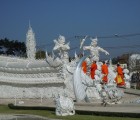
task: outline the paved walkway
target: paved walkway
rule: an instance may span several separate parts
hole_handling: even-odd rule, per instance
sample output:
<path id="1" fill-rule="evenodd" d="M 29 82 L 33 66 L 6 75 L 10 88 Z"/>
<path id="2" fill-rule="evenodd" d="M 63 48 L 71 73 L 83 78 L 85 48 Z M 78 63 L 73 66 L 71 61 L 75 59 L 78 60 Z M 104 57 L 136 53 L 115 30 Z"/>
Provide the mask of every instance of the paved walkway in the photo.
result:
<path id="1" fill-rule="evenodd" d="M 75 108 L 77 113 L 83 114 L 90 113 L 90 114 L 97 113 L 104 113 L 102 112 L 111 113 L 123 113 L 138 114 L 136 115 L 140 116 L 140 104 L 131 103 L 129 102 L 135 100 L 140 99 L 140 90 L 128 89 L 124 89 L 125 94 L 126 93 L 121 101 L 123 103 L 121 104 L 108 105 L 105 107 L 99 103 L 94 103 L 96 102 L 91 103 L 87 103 L 83 102 L 79 103 L 75 103 Z M 55 110 L 55 103 L 53 99 L 0 99 L 0 104 L 7 104 L 12 103 L 17 106 L 28 107 L 32 107 L 34 109 L 36 107 L 40 108 L 39 109 L 43 108 L 44 109 L 53 108 L 51 109 Z"/>

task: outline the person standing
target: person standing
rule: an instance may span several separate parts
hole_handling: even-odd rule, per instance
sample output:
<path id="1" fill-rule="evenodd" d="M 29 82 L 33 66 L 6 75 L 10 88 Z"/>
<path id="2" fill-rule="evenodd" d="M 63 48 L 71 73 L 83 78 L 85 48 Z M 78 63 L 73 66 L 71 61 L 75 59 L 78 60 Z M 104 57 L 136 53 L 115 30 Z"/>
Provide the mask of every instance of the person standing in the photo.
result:
<path id="1" fill-rule="evenodd" d="M 87 73 L 87 64 L 86 60 L 82 62 L 82 69 L 85 74 Z"/>
<path id="2" fill-rule="evenodd" d="M 94 78 L 95 74 L 95 71 L 97 68 L 96 60 L 95 62 L 94 60 L 91 66 L 90 75 L 92 79 L 96 79 Z"/>
<path id="3" fill-rule="evenodd" d="M 124 76 L 123 70 L 121 66 L 119 65 L 121 64 L 117 64 L 117 68 L 116 72 L 117 70 L 117 75 L 115 79 L 116 82 L 118 86 L 124 86 L 125 85 Z"/>
<path id="4" fill-rule="evenodd" d="M 102 72 L 103 76 L 102 78 L 103 82 L 103 83 L 107 83 L 108 81 L 108 67 L 105 62 L 106 61 L 103 61 L 103 65 L 101 67 Z"/>

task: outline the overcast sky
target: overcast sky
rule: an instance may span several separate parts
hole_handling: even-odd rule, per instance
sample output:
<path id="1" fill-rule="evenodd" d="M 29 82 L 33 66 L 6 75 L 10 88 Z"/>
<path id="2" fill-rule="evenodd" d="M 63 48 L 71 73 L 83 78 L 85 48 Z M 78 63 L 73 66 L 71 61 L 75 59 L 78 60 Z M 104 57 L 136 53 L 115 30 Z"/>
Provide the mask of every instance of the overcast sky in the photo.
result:
<path id="1" fill-rule="evenodd" d="M 59 35 L 64 35 L 66 38 L 67 43 L 70 41 L 70 47 L 72 48 L 79 47 L 79 39 L 74 36 L 83 36 L 88 35 L 93 37 L 97 36 L 99 41 L 98 45 L 106 49 L 111 54 L 110 57 L 113 57 L 124 53 L 133 52 L 140 52 L 140 0 L 0 0 L 0 39 L 6 37 L 11 40 L 17 40 L 25 42 L 26 40 L 26 35 L 28 28 L 29 24 L 29 20 L 34 31 L 38 48 L 41 48 L 45 50 L 50 50 L 54 45 L 53 40 L 58 38 Z M 85 45 L 90 45 L 90 39 L 87 39 Z M 80 52 L 77 48 L 70 51 L 75 53 L 75 51 Z M 117 37 L 123 35 L 123 37 Z M 109 37 L 110 38 L 104 38 Z"/>

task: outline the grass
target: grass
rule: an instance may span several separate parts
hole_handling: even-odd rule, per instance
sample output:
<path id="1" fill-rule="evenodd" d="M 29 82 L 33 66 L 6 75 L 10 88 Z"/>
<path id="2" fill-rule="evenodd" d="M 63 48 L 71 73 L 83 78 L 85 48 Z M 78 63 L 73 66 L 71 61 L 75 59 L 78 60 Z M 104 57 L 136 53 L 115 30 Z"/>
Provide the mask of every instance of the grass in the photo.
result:
<path id="1" fill-rule="evenodd" d="M 68 120 L 139 120 L 140 118 L 135 118 L 119 117 L 111 117 L 101 116 L 85 115 L 79 115 L 77 114 L 73 116 L 67 116 L 63 117 L 61 116 L 57 116 L 55 115 L 55 111 L 39 110 L 19 110 L 11 109 L 6 105 L 0 105 L 0 114 L 26 114 L 37 115 L 49 118 L 61 119 Z"/>

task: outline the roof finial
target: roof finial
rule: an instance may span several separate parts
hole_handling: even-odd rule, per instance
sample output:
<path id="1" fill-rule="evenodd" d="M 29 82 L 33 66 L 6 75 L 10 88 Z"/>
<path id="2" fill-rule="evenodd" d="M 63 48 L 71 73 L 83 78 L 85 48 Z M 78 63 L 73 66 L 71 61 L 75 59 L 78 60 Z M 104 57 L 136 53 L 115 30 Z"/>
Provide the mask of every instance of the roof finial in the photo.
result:
<path id="1" fill-rule="evenodd" d="M 29 28 L 31 28 L 30 19 L 29 21 Z"/>

